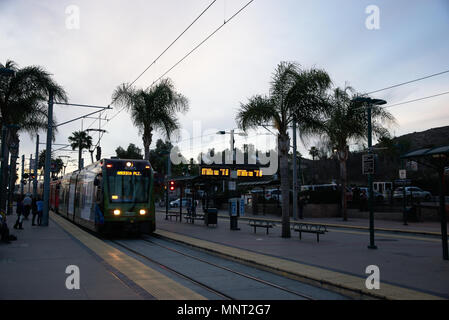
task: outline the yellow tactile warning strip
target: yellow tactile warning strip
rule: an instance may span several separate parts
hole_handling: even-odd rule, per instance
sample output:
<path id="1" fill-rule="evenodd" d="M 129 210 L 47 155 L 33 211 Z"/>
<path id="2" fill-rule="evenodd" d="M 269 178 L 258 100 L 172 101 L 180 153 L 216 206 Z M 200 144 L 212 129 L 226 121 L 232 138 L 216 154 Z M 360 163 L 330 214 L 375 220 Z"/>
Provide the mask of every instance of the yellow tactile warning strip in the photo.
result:
<path id="1" fill-rule="evenodd" d="M 283 273 L 289 274 L 323 283 L 350 291 L 377 298 L 393 300 L 438 300 L 443 298 L 440 297 L 401 287 L 393 285 L 382 283 L 380 290 L 368 290 L 365 286 L 366 279 L 329 270 L 323 268 L 315 267 L 258 253 L 248 251 L 219 244 L 186 236 L 162 230 L 157 230 L 156 234 L 160 236 L 196 247 L 225 256 L 233 258 Z"/>
<path id="2" fill-rule="evenodd" d="M 96 238 L 88 233 L 82 230 L 63 218 L 53 213 L 50 213 L 52 219 L 73 236 L 80 241 L 106 262 L 119 271 L 154 297 L 159 300 L 205 300 L 204 297 L 172 280 L 164 275 L 154 270 L 128 255 Z"/>

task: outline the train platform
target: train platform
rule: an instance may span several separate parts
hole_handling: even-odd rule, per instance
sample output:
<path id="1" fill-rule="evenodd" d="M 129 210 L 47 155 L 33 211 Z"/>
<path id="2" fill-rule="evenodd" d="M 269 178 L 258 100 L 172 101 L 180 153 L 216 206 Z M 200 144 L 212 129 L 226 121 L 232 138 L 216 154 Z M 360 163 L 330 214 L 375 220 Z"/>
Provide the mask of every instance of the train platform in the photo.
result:
<path id="1" fill-rule="evenodd" d="M 437 221 L 415 222 L 408 222 L 406 226 L 401 221 L 384 220 L 376 218 L 375 221 L 375 231 L 381 231 L 408 234 L 416 234 L 432 236 L 441 236 L 441 224 Z M 369 230 L 369 219 L 359 218 L 350 218 L 346 221 L 339 217 L 329 218 L 313 218 L 307 217 L 301 220 L 298 219 L 297 222 L 314 223 L 328 226 L 329 227 L 350 229 Z M 241 220 L 252 219 L 257 219 L 271 221 L 280 223 L 281 219 L 280 215 L 268 214 L 264 214 L 254 215 L 245 213 L 245 217 L 241 217 Z M 225 210 L 219 210 L 218 215 L 222 218 L 227 218 L 230 214 Z M 176 213 L 180 210 L 176 208 L 171 208 L 170 211 Z M 159 212 L 164 213 L 166 209 L 162 208 L 158 208 Z M 292 223 L 295 220 L 291 219 Z M 202 210 L 200 207 L 198 210 Z"/>
<path id="2" fill-rule="evenodd" d="M 8 244 L 0 244 L 0 300 L 7 300 L 185 300 L 199 300 L 203 297 L 111 246 L 89 233 L 83 230 L 57 215 L 51 213 L 48 227 L 31 226 L 31 220 L 24 220 L 24 230 L 16 230 L 12 228 L 15 215 L 8 218 L 11 233 L 17 236 L 18 240 Z M 66 284 L 68 277 L 74 275 L 73 269 L 66 273 L 67 266 L 77 266 L 79 271 L 79 289 L 68 289 Z M 70 277 L 69 287 L 73 288 L 75 281 Z"/>
<path id="3" fill-rule="evenodd" d="M 185 244 L 257 267 L 300 280 L 309 281 L 313 284 L 338 290 L 348 291 L 365 296 L 388 299 L 449 299 L 449 262 L 442 259 L 441 239 L 431 233 L 427 235 L 406 233 L 399 233 L 377 230 L 376 235 L 377 250 L 368 250 L 369 238 L 369 231 L 328 227 L 329 232 L 321 236 L 319 244 L 314 234 L 303 234 L 302 241 L 293 230 L 291 239 L 282 239 L 281 234 L 281 226 L 279 221 L 267 236 L 265 229 L 258 229 L 256 235 L 246 220 L 239 219 L 239 231 L 231 231 L 229 220 L 220 216 L 217 228 L 206 227 L 202 221 L 198 221 L 194 224 L 172 220 L 165 220 L 165 212 L 158 211 L 157 216 L 157 235 L 161 237 Z M 380 274 L 380 290 L 367 290 L 365 283 L 368 276 L 366 272 L 367 266 L 379 266 Z"/>

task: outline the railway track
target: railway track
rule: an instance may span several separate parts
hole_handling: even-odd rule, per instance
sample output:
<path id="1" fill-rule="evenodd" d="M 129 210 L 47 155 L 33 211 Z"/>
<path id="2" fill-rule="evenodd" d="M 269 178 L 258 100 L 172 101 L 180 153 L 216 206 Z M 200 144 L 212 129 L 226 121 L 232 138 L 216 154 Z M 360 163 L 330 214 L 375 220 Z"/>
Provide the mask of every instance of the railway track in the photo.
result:
<path id="1" fill-rule="evenodd" d="M 189 258 L 211 267 L 225 271 L 231 274 L 239 276 L 264 285 L 268 287 L 277 289 L 305 300 L 315 300 L 314 298 L 303 293 L 292 290 L 269 281 L 258 278 L 246 273 L 240 272 L 227 267 L 223 266 L 217 264 L 176 249 L 153 241 L 145 237 L 142 241 L 153 245 L 181 256 Z M 156 265 L 165 270 L 191 282 L 192 283 L 199 286 L 220 297 L 227 300 L 236 300 L 238 299 L 223 292 L 218 289 L 206 284 L 205 283 L 162 263 L 135 249 L 134 249 L 120 241 L 116 240 L 110 240 L 111 242 L 124 249 Z"/>

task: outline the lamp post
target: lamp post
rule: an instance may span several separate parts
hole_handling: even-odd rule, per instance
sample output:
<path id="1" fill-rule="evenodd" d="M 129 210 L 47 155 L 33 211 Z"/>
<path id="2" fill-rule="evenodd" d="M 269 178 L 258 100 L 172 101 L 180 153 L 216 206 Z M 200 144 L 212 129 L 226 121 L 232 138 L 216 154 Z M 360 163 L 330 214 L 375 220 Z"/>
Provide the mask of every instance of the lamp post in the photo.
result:
<path id="1" fill-rule="evenodd" d="M 375 99 L 364 97 L 358 97 L 354 99 L 353 98 L 353 102 L 360 103 L 367 103 L 367 117 L 368 131 L 367 135 L 368 145 L 368 151 L 371 156 L 373 154 L 372 141 L 372 107 L 375 105 L 384 105 L 387 103 L 385 100 Z M 369 200 L 368 202 L 369 208 L 369 218 L 370 240 L 370 245 L 367 247 L 370 249 L 377 249 L 377 246 L 375 245 L 374 228 L 374 215 L 373 204 L 374 200 L 373 189 L 373 174 L 371 171 L 368 175 Z"/>

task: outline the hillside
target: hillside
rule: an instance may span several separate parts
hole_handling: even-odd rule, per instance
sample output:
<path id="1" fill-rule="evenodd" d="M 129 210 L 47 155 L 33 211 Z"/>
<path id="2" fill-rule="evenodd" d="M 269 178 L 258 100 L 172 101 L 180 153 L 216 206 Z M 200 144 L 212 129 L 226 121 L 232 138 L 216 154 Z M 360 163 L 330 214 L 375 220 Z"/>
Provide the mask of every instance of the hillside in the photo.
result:
<path id="1" fill-rule="evenodd" d="M 398 179 L 398 173 L 402 166 L 400 159 L 400 155 L 410 151 L 425 148 L 449 145 L 449 126 L 435 128 L 420 132 L 416 132 L 393 138 L 386 149 L 384 145 L 379 144 L 374 147 L 383 148 L 377 151 L 378 159 L 376 173 L 374 179 L 377 181 L 394 181 Z M 337 160 L 333 159 L 323 159 L 314 161 L 307 159 L 302 159 L 301 169 L 302 167 L 302 179 L 305 184 L 320 183 L 330 183 L 332 180 L 339 181 L 339 165 Z M 362 175 L 361 169 L 362 157 L 363 153 L 353 153 L 350 154 L 347 164 L 348 183 L 360 185 L 366 184 L 366 176 Z M 419 172 L 408 172 L 408 177 L 412 179 L 415 184 L 433 190 L 438 185 L 436 182 L 436 175 L 434 171 L 419 165 Z"/>
<path id="2" fill-rule="evenodd" d="M 398 141 L 405 141 L 403 140 L 409 141 L 410 145 L 410 150 L 414 150 L 422 148 L 449 145 L 449 125 L 444 127 L 434 128 L 424 131 L 420 132 L 416 132 L 408 134 L 398 137 L 394 138 L 393 141 L 397 140 Z"/>

